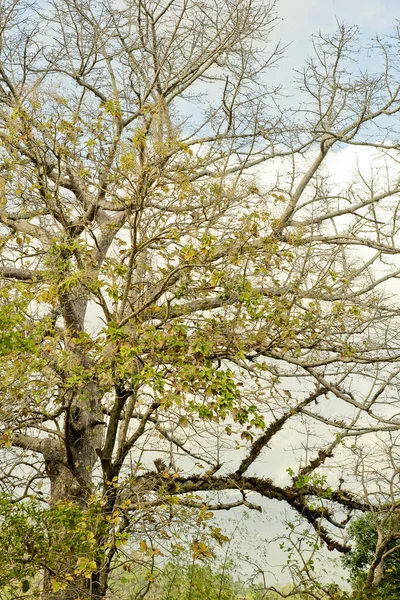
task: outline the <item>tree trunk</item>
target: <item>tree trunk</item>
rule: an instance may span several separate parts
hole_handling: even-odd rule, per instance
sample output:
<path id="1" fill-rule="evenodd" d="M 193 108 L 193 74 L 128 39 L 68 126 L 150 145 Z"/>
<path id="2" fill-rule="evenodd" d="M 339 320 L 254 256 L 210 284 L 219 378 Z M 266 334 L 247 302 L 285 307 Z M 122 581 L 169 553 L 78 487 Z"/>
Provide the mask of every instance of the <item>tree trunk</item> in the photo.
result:
<path id="1" fill-rule="evenodd" d="M 65 445 L 54 439 L 46 440 L 45 448 L 43 452 L 47 474 L 50 480 L 50 505 L 54 507 L 59 503 L 71 502 L 83 512 L 87 510 L 89 497 L 92 492 L 92 476 L 93 468 L 98 457 L 96 450 L 100 447 L 102 440 L 102 421 L 98 413 L 98 403 L 99 393 L 94 384 L 89 384 L 85 390 L 86 394 L 80 394 L 77 400 L 72 402 L 66 413 L 65 422 Z M 105 587 L 99 585 L 99 576 L 95 572 L 91 578 L 75 574 L 76 564 L 79 557 L 79 552 L 75 555 L 65 556 L 59 571 L 64 576 L 69 575 L 72 579 L 60 579 L 61 584 L 67 584 L 65 589 L 56 589 L 58 585 L 54 587 L 54 580 L 59 581 L 48 568 L 45 572 L 42 600 L 74 600 L 90 598 L 100 598 L 104 596 Z"/>

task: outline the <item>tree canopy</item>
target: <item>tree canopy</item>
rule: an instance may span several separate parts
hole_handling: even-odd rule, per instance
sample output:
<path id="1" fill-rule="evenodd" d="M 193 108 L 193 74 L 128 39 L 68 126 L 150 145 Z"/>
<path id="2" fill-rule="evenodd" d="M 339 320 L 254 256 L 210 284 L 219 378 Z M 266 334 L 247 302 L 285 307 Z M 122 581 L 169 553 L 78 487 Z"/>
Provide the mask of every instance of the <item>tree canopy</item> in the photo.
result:
<path id="1" fill-rule="evenodd" d="M 194 523 L 193 556 L 209 556 L 205 533 L 224 543 L 224 533 L 209 521 L 211 513 L 240 506 L 259 511 L 265 499 L 281 501 L 308 523 L 329 550 L 350 551 L 344 529 L 354 511 L 396 510 L 399 363 L 398 302 L 388 294 L 400 275 L 398 133 L 400 104 L 398 32 L 389 40 L 375 39 L 366 51 L 373 70 L 359 70 L 352 59 L 360 52 L 357 29 L 340 26 L 333 36 L 316 35 L 313 55 L 298 78 L 300 106 L 288 108 L 279 91 L 279 46 L 268 44 L 276 18 L 275 4 L 248 0 L 142 0 L 120 3 L 86 0 L 56 0 L 41 8 L 20 0 L 4 0 L 0 15 L 0 220 L 2 252 L 0 266 L 0 394 L 1 490 L 4 495 L 3 532 L 14 522 L 21 535 L 10 549 L 16 566 L 9 576 L 17 585 L 35 566 L 44 573 L 43 597 L 65 600 L 105 597 L 111 571 L 128 560 L 127 546 L 153 559 L 176 542 L 172 531 L 178 521 Z M 349 183 L 335 177 L 333 162 L 341 150 L 368 146 L 372 162 L 367 172 L 360 165 Z M 22 533 L 22 522 L 41 536 L 40 548 Z M 378 454 L 381 485 L 374 484 Z M 282 456 L 292 442 L 302 449 Z"/>
<path id="2" fill-rule="evenodd" d="M 362 591 L 366 584 L 371 580 L 367 593 L 369 597 L 391 599 L 398 598 L 400 587 L 399 567 L 400 563 L 400 535 L 397 518 L 386 514 L 386 518 L 369 513 L 353 521 L 349 529 L 350 534 L 354 542 L 352 550 L 343 560 L 345 566 L 350 569 L 351 579 L 354 589 Z"/>

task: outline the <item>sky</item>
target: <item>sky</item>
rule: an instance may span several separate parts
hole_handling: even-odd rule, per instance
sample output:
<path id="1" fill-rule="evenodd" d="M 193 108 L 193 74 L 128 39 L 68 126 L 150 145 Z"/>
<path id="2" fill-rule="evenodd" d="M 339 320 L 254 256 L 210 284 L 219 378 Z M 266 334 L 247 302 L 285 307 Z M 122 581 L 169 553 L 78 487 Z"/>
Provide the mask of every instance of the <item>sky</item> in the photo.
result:
<path id="1" fill-rule="evenodd" d="M 285 57 L 279 65 L 280 76 L 288 84 L 293 78 L 293 69 L 302 69 L 306 57 L 310 55 L 312 50 L 311 41 L 312 34 L 320 31 L 324 33 L 332 33 L 335 29 L 338 21 L 349 26 L 355 25 L 360 28 L 362 37 L 367 40 L 378 34 L 383 36 L 392 33 L 396 24 L 396 19 L 400 19 L 400 6 L 397 0 L 276 0 L 276 10 L 279 22 L 274 33 L 274 40 L 280 39 L 284 45 L 290 44 L 285 53 Z"/>
<path id="2" fill-rule="evenodd" d="M 278 14 L 283 20 L 279 27 L 282 36 L 286 41 L 293 40 L 293 45 L 296 49 L 297 56 L 302 53 L 297 51 L 308 45 L 308 40 L 311 34 L 319 30 L 326 31 L 332 31 L 335 27 L 336 19 L 349 25 L 358 25 L 367 36 L 373 36 L 378 30 L 380 34 L 390 32 L 394 23 L 400 16 L 400 7 L 396 0 L 278 0 L 276 7 Z"/>

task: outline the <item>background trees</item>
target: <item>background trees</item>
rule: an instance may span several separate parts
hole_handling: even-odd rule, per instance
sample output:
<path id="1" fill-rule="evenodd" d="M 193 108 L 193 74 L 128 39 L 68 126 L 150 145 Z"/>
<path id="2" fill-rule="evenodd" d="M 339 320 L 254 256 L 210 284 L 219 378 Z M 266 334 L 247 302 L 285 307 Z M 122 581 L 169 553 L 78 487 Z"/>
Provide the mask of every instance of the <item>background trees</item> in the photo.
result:
<path id="1" fill-rule="evenodd" d="M 398 525 L 385 519 L 380 519 L 384 522 L 377 525 L 372 514 L 368 514 L 355 520 L 350 527 L 350 532 L 354 542 L 354 547 L 344 560 L 345 565 L 350 568 L 353 583 L 356 590 L 365 588 L 366 580 L 371 572 L 375 575 L 374 590 L 369 589 L 368 593 L 378 598 L 394 598 L 398 596 L 399 584 L 398 570 L 399 566 L 399 553 L 400 547 L 398 543 Z M 378 554 L 379 561 L 376 560 Z"/>
<path id="2" fill-rule="evenodd" d="M 263 498 L 285 502 L 312 526 L 330 550 L 349 550 L 341 534 L 353 510 L 368 511 L 380 492 L 355 470 L 359 454 L 379 437 L 384 447 L 397 447 L 398 305 L 385 294 L 385 286 L 399 276 L 397 128 L 399 105 L 397 37 L 386 45 L 377 40 L 368 51 L 384 65 L 379 73 L 359 72 L 351 59 L 358 51 L 357 30 L 340 26 L 335 36 L 315 38 L 315 53 L 300 80 L 302 105 L 298 111 L 281 109 L 277 88 L 268 84 L 268 70 L 281 51 L 265 46 L 275 18 L 275 6 L 261 2 L 140 2 L 123 5 L 64 0 L 37 12 L 26 3 L 14 0 L 1 6 L 0 98 L 2 277 L 0 310 L 2 489 L 16 506 L 29 495 L 55 511 L 80 513 L 81 544 L 71 544 L 67 532 L 57 532 L 57 541 L 69 548 L 61 561 L 39 563 L 45 574 L 43 595 L 60 598 L 104 597 L 110 575 L 129 543 L 154 557 L 172 544 L 175 519 L 194 519 L 193 553 L 200 556 L 209 552 L 204 538 L 212 511 L 240 506 L 257 509 Z M 338 150 L 348 145 L 369 146 L 377 150 L 369 173 L 361 167 L 349 184 L 329 176 Z M 290 434 L 305 450 L 284 461 L 281 454 Z M 22 560 L 31 564 L 36 555 L 26 543 L 21 545 Z M 47 544 L 55 530 L 41 527 Z M 329 479 L 317 469 L 329 466 Z"/>

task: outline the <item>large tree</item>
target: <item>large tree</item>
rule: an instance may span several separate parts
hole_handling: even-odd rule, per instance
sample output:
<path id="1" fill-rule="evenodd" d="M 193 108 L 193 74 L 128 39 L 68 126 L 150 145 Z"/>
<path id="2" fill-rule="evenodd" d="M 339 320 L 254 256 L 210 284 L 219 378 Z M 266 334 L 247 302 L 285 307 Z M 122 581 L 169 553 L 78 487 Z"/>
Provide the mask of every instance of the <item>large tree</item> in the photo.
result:
<path id="1" fill-rule="evenodd" d="M 151 555 L 145 533 L 166 537 L 179 509 L 253 507 L 256 496 L 285 502 L 313 526 L 329 549 L 349 550 L 341 535 L 349 511 L 369 509 L 370 502 L 353 477 L 348 488 L 335 474 L 335 452 L 347 462 L 346 438 L 374 435 L 395 436 L 399 426 L 397 394 L 399 345 L 396 304 L 385 297 L 384 284 L 398 277 L 399 231 L 398 121 L 400 90 L 397 80 L 399 39 L 375 40 L 367 53 L 374 68 L 381 57 L 382 72 L 358 71 L 352 57 L 360 50 L 356 30 L 340 27 L 334 36 L 314 39 L 314 55 L 299 78 L 301 106 L 295 112 L 269 81 L 281 48 L 267 46 L 275 18 L 274 5 L 250 0 L 140 0 L 123 4 L 78 0 L 57 0 L 41 10 L 20 0 L 4 0 L 0 16 L 0 217 L 2 240 L 0 313 L 2 489 L 11 504 L 3 512 L 3 524 L 14 523 L 14 532 L 26 522 L 40 533 L 41 547 L 22 537 L 11 545 L 16 563 L 41 567 L 45 572 L 43 596 L 66 599 L 105 596 L 110 572 L 129 540 Z M 375 147 L 377 156 L 368 175 L 360 168 L 350 185 L 335 179 L 329 164 L 347 144 Z M 307 450 L 285 484 L 274 481 L 269 470 L 285 440 L 296 429 Z M 331 467 L 330 484 L 316 471 L 325 464 Z M 195 539 L 193 553 L 208 551 Z M 294 467 L 290 455 L 281 468 Z M 28 496 L 37 504 L 17 503 Z M 58 548 L 64 539 L 68 552 Z"/>

